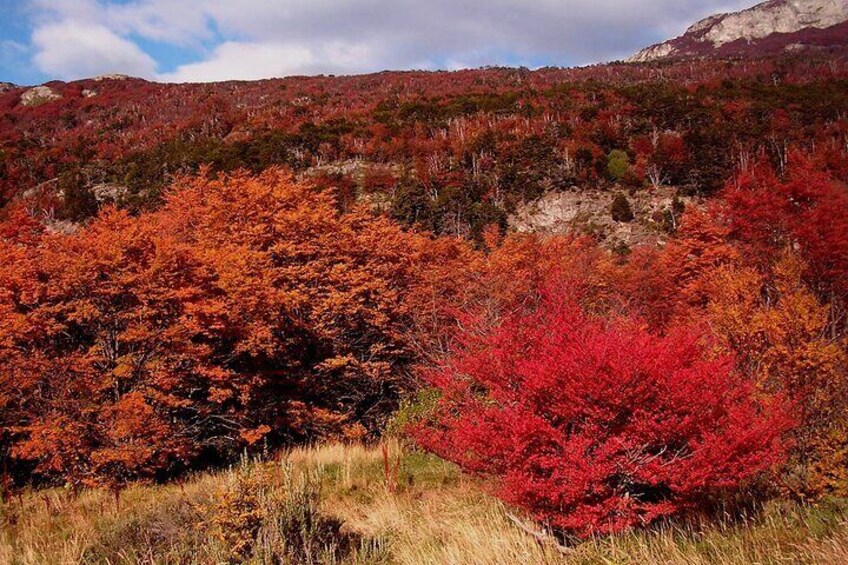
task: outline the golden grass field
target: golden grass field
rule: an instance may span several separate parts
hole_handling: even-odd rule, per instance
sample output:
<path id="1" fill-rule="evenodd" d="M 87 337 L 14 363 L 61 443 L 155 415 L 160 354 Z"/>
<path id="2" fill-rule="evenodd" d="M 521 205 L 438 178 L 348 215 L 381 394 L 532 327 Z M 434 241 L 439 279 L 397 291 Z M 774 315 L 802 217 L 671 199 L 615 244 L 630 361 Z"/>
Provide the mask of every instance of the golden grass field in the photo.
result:
<path id="1" fill-rule="evenodd" d="M 110 492 L 90 490 L 74 496 L 62 489 L 29 492 L 1 508 L 0 563 L 34 565 L 92 563 L 112 564 L 321 563 L 430 565 L 453 564 L 688 564 L 848 563 L 848 501 L 832 500 L 811 508 L 785 503 L 770 505 L 746 518 L 721 520 L 708 526 L 664 525 L 645 531 L 586 542 L 564 551 L 549 540 L 537 540 L 509 519 L 506 509 L 475 480 L 461 476 L 454 466 L 422 453 L 406 452 L 400 459 L 395 486 L 388 486 L 380 447 L 329 445 L 291 450 L 270 463 L 244 463 L 227 471 L 199 474 L 181 484 L 134 486 L 123 492 L 118 503 Z M 401 451 L 396 443 L 390 445 L 390 459 Z"/>

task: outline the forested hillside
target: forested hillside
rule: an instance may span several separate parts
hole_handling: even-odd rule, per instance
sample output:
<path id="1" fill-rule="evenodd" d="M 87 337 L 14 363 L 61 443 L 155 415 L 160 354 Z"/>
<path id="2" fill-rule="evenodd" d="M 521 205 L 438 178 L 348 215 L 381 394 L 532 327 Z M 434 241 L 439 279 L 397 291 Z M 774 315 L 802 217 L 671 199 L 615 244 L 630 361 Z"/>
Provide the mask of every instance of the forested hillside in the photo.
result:
<path id="1" fill-rule="evenodd" d="M 68 509 L 85 488 L 108 488 L 119 510 L 122 495 L 253 457 L 266 461 L 299 445 L 328 442 L 376 444 L 393 435 L 399 448 L 436 455 L 424 468 L 401 474 L 402 456 L 371 449 L 357 455 L 376 465 L 385 496 L 428 498 L 415 480 L 450 483 L 460 470 L 505 505 L 492 512 L 498 525 L 517 511 L 524 531 L 556 549 L 659 524 L 734 523 L 775 503 L 817 516 L 811 506 L 848 495 L 848 60 L 842 52 L 530 71 L 504 68 L 175 85 L 118 77 L 2 89 L 0 98 L 0 485 L 12 527 L 38 489 L 64 486 L 63 494 L 44 498 L 48 518 L 58 497 Z M 189 499 L 215 508 L 203 527 L 219 537 L 208 553 L 239 563 L 273 553 L 317 524 L 317 494 L 280 491 L 278 478 L 262 475 L 255 493 L 249 475 L 232 478 L 214 502 L 198 486 Z M 814 555 L 815 545 L 775 542 L 782 555 Z M 320 542 L 342 553 L 342 529 Z M 840 544 L 845 524 L 820 528 Z M 355 539 L 400 528 L 366 526 Z M 342 478 L 346 496 L 371 504 Z M 177 523 L 201 524 L 187 509 Z M 0 549 L 21 552 L 13 538 Z M 318 550 L 296 546 L 302 559 Z"/>
<path id="2" fill-rule="evenodd" d="M 387 73 L 357 77 L 318 77 L 204 85 L 163 85 L 120 78 L 49 84 L 39 89 L 12 88 L 0 95 L 0 152 L 0 190 L 5 204 L 22 197 L 48 221 L 80 221 L 94 214 L 102 203 L 115 202 L 132 212 L 156 207 L 171 176 L 209 165 L 212 172 L 245 168 L 257 173 L 271 166 L 285 166 L 337 191 L 340 206 L 363 200 L 404 223 L 441 233 L 478 237 L 486 224 L 505 225 L 518 206 L 552 192 L 594 189 L 636 192 L 666 185 L 683 196 L 714 194 L 738 169 L 764 159 L 783 170 L 791 148 L 811 151 L 839 178 L 845 178 L 846 66 L 842 56 L 805 56 L 778 59 L 686 62 L 648 66 L 611 65 L 568 70 L 495 69 L 446 73 Z M 664 231 L 672 208 L 665 200 L 638 217 L 640 222 Z"/>

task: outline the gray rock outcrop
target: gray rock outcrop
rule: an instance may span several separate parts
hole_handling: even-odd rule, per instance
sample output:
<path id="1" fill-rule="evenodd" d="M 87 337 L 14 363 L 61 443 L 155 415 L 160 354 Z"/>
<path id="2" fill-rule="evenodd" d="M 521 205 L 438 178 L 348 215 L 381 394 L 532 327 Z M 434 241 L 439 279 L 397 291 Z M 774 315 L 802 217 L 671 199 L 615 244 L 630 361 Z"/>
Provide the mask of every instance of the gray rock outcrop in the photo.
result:
<path id="1" fill-rule="evenodd" d="M 679 56 L 703 54 L 740 41 L 750 43 L 765 39 L 775 34 L 792 34 L 807 30 L 823 30 L 848 22 L 848 0 L 770 0 L 743 11 L 711 16 L 693 25 L 680 37 L 645 48 L 630 58 L 628 62 L 645 62 Z"/>

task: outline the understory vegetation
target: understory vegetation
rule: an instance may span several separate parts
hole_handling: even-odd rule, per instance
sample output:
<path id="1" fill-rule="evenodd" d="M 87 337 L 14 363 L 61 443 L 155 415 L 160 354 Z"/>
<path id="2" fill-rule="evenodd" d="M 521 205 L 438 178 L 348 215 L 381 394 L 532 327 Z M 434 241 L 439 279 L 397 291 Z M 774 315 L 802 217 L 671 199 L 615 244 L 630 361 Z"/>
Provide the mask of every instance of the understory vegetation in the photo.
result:
<path id="1" fill-rule="evenodd" d="M 159 564 L 256 563 L 322 563 L 432 565 L 448 563 L 461 564 L 583 563 L 684 564 L 794 563 L 831 564 L 848 560 L 848 501 L 833 498 L 814 508 L 781 501 L 749 507 L 746 514 L 729 515 L 716 508 L 713 516 L 692 516 L 686 521 L 660 523 L 645 531 L 591 539 L 578 546 L 563 548 L 555 538 L 531 536 L 512 520 L 526 521 L 490 496 L 480 482 L 464 477 L 454 465 L 414 451 L 400 451 L 400 444 L 390 443 L 389 458 L 401 457 L 397 472 L 387 484 L 382 449 L 375 447 L 330 445 L 292 450 L 269 462 L 236 464 L 231 470 L 195 475 L 182 482 L 164 486 L 133 485 L 123 493 L 118 504 L 106 490 L 85 490 L 76 494 L 64 489 L 28 492 L 3 505 L 0 561 L 16 565 L 47 565 L 67 563 Z M 229 502 L 221 513 L 221 501 Z"/>

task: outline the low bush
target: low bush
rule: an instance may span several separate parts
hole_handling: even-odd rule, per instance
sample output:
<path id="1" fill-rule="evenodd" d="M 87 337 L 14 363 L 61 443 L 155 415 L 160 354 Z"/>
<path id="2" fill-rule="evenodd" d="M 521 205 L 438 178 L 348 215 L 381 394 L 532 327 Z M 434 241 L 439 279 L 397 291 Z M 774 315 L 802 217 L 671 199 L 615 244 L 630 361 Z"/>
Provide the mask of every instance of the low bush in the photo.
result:
<path id="1" fill-rule="evenodd" d="M 531 513 L 535 518 L 564 533 L 581 537 L 617 532 L 698 506 L 706 497 L 718 491 L 735 488 L 784 458 L 783 434 L 792 426 L 782 399 L 755 394 L 755 387 L 736 371 L 731 357 L 711 358 L 701 331 L 687 330 L 660 337 L 646 332 L 636 320 L 626 319 L 604 322 L 588 317 L 564 289 L 546 291 L 538 308 L 533 312 L 506 317 L 496 329 L 483 333 L 471 328 L 463 337 L 462 344 L 443 366 L 428 372 L 427 379 L 443 395 L 430 417 L 413 427 L 418 441 L 425 448 L 475 474 L 494 478 L 498 497 Z"/>

